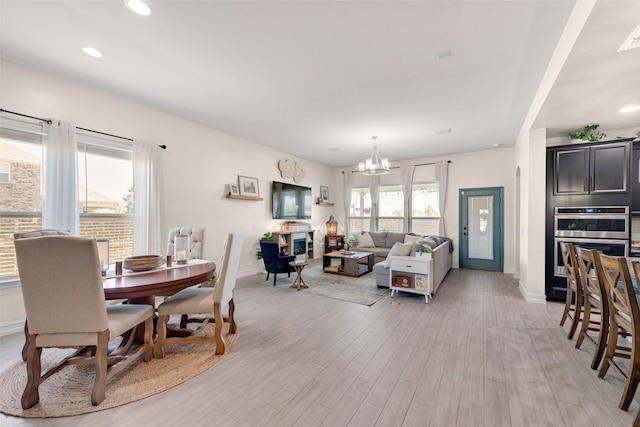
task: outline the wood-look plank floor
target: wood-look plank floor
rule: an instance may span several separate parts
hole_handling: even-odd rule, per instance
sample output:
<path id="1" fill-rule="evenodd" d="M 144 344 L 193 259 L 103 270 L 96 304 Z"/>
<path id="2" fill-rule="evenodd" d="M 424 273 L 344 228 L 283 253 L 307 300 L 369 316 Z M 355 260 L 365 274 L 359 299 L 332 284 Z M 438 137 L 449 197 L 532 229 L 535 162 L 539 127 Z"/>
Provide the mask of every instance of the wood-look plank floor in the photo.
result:
<path id="1" fill-rule="evenodd" d="M 239 279 L 235 295 L 240 337 L 230 353 L 217 365 L 192 380 L 156 396 L 113 409 L 75 417 L 35 420 L 1 416 L 0 426 L 315 426 L 515 426 L 630 426 L 640 404 L 637 396 L 627 413 L 617 408 L 624 381 L 612 368 L 604 380 L 589 367 L 594 345 L 586 341 L 578 351 L 566 336 L 567 328 L 558 327 L 562 307 L 559 303 L 535 304 L 524 302 L 512 276 L 490 272 L 451 269 L 432 302 L 426 305 L 422 296 L 401 296 L 393 298 L 401 304 L 392 306 L 390 296 L 369 307 L 313 295 L 285 287 L 272 287 L 262 274 Z M 19 360 L 22 337 L 18 334 L 0 338 L 0 370 Z"/>

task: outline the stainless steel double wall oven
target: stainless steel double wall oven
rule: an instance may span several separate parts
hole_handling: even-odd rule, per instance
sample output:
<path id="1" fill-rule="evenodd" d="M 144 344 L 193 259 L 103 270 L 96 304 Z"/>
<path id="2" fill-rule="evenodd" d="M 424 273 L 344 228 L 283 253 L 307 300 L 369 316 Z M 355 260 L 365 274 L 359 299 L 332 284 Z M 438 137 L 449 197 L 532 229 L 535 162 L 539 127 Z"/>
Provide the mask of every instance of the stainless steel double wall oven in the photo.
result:
<path id="1" fill-rule="evenodd" d="M 590 206 L 586 207 L 556 207 L 554 213 L 554 275 L 558 277 L 565 277 L 565 271 L 559 246 L 561 242 L 570 242 L 577 246 L 601 251 L 606 254 L 614 256 L 628 256 L 630 244 L 630 214 L 628 206 Z"/>

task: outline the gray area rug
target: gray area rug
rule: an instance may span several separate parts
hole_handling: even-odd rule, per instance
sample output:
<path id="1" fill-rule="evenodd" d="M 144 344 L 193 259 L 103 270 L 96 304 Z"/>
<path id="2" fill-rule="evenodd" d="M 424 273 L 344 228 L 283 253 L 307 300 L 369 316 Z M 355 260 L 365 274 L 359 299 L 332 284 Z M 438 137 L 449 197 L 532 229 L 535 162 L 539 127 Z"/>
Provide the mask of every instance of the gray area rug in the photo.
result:
<path id="1" fill-rule="evenodd" d="M 387 289 L 378 289 L 375 282 L 375 275 L 372 271 L 359 277 L 352 277 L 322 272 L 322 265 L 314 263 L 303 270 L 302 277 L 309 288 L 300 290 L 300 292 L 306 292 L 312 294 L 351 302 L 367 306 L 371 306 L 391 292 Z M 279 274 L 276 284 L 277 287 L 290 287 L 295 279 L 295 273 L 291 273 L 291 279 L 284 274 Z M 268 284 L 273 285 L 273 276 L 270 276 Z"/>

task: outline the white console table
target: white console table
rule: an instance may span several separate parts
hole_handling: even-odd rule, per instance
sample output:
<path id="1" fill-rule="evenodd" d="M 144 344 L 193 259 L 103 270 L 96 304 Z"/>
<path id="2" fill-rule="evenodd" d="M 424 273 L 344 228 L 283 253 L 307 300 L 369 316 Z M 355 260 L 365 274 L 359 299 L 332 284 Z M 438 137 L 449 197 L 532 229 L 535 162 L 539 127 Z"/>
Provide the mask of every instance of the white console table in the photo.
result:
<path id="1" fill-rule="evenodd" d="M 391 298 L 399 291 L 414 293 L 424 295 L 426 303 L 429 303 L 429 298 L 433 292 L 433 258 L 424 256 L 413 257 L 409 256 L 390 256 L 389 286 L 391 290 Z M 406 277 L 408 286 L 397 286 L 395 282 L 397 276 Z"/>

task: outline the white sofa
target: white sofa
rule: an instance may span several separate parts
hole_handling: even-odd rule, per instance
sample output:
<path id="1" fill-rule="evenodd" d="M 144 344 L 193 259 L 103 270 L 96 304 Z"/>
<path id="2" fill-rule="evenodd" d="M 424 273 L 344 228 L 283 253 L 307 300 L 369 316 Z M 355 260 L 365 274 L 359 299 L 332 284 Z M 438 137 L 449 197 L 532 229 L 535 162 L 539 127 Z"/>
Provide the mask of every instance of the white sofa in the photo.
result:
<path id="1" fill-rule="evenodd" d="M 444 239 L 439 245 L 432 249 L 433 265 L 434 269 L 433 273 L 433 293 L 435 293 L 448 272 L 452 267 L 452 254 L 453 250 L 452 241 L 449 239 Z M 378 288 L 389 288 L 389 268 L 384 266 L 384 261 L 374 264 L 373 272 L 376 276 L 376 284 Z"/>

